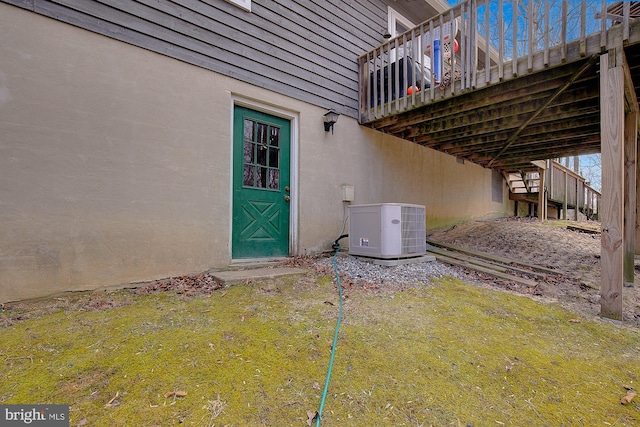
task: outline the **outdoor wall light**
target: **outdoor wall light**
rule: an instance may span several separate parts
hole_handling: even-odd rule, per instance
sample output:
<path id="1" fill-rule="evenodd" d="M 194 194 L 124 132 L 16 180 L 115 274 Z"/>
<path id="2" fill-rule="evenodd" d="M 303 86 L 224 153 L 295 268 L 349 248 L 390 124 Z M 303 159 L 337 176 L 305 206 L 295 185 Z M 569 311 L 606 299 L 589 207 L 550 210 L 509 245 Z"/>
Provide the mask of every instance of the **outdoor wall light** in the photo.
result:
<path id="1" fill-rule="evenodd" d="M 335 111 L 332 109 L 324 115 L 324 129 L 327 133 L 330 129 L 332 133 L 333 135 L 333 127 L 334 125 L 337 121 L 340 114 Z"/>

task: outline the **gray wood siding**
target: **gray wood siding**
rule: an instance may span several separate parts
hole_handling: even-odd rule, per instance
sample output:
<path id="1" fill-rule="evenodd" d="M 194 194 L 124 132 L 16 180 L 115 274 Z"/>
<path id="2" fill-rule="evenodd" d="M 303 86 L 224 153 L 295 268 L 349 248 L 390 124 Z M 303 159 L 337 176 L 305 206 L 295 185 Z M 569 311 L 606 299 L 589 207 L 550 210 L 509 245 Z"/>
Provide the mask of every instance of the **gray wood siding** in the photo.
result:
<path id="1" fill-rule="evenodd" d="M 387 7 L 379 0 L 252 0 L 252 13 L 247 12 L 223 0 L 0 0 L 67 23 L 187 62 L 307 102 L 327 108 L 334 108 L 343 114 L 357 118 L 358 104 L 358 72 L 357 57 L 381 43 L 381 33 L 387 22 Z"/>

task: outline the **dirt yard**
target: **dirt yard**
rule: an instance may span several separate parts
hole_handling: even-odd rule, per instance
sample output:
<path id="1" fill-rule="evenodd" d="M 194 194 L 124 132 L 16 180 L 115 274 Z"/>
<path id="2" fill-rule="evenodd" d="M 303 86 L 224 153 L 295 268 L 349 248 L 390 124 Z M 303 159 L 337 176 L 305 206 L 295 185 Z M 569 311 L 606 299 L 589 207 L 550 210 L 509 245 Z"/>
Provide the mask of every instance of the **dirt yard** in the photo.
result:
<path id="1" fill-rule="evenodd" d="M 526 294 L 548 301 L 556 301 L 562 305 L 586 315 L 597 316 L 600 311 L 599 293 L 600 287 L 600 235 L 568 230 L 566 225 L 575 225 L 581 227 L 599 230 L 599 224 L 594 222 L 550 221 L 543 223 L 534 218 L 508 218 L 498 220 L 469 222 L 449 229 L 432 233 L 429 238 L 436 241 L 464 248 L 496 255 L 518 261 L 538 265 L 556 270 L 564 274 L 557 277 L 551 277 L 538 281 L 538 286 L 532 288 L 498 280 L 482 274 L 469 271 L 469 280 L 489 286 Z M 635 283 L 634 287 L 624 287 L 623 293 L 624 323 L 632 326 L 640 326 L 640 278 L 636 267 Z"/>

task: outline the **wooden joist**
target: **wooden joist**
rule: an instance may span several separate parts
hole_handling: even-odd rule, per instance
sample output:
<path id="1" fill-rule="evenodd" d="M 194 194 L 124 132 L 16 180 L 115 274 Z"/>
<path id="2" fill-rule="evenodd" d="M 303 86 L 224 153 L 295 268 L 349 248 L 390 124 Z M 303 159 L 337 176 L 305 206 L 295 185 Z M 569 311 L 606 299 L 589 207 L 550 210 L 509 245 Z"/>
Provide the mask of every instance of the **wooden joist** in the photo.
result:
<path id="1" fill-rule="evenodd" d="M 508 258 L 497 256 L 462 248 L 428 239 L 427 238 L 427 243 L 431 245 L 452 250 L 477 257 L 504 264 L 510 266 L 515 264 L 532 269 L 532 270 L 549 274 L 562 274 L 562 272 L 541 266 L 512 260 Z"/>
<path id="2" fill-rule="evenodd" d="M 601 234 L 600 230 L 595 229 L 591 228 L 576 226 L 572 225 L 568 225 L 565 227 L 569 230 L 573 231 L 577 231 L 589 234 Z"/>
<path id="3" fill-rule="evenodd" d="M 435 255 L 440 255 L 452 258 L 472 264 L 492 269 L 500 272 L 507 273 L 510 269 L 510 271 L 535 277 L 537 279 L 544 279 L 545 275 L 537 272 L 524 269 L 502 263 L 491 261 L 484 261 L 476 257 L 462 254 L 462 253 L 450 250 L 432 248 L 428 250 Z"/>
<path id="4" fill-rule="evenodd" d="M 440 254 L 434 254 L 439 261 L 468 268 L 477 271 L 494 276 L 495 277 L 513 282 L 524 284 L 531 287 L 535 287 L 538 285 L 536 281 L 504 273 L 495 269 L 481 266 Z"/>
<path id="5" fill-rule="evenodd" d="M 434 248 L 432 248 L 427 251 L 437 257 L 439 256 L 448 258 L 452 258 L 465 263 L 474 265 L 495 270 L 502 273 L 506 273 L 508 268 L 501 266 L 497 265 L 486 262 L 479 259 L 457 253 L 450 251 Z"/>

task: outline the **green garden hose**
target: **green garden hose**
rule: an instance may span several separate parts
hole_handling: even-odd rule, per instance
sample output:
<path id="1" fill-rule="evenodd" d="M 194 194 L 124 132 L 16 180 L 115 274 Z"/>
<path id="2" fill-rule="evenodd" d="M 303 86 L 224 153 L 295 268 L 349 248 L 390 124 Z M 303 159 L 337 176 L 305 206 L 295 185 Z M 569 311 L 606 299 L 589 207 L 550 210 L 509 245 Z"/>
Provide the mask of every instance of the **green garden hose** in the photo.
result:
<path id="1" fill-rule="evenodd" d="M 338 241 L 340 238 L 334 243 L 333 247 L 335 251 L 333 259 L 333 266 L 339 294 L 339 313 L 336 325 L 328 368 L 323 391 L 316 419 L 316 427 L 320 426 L 324 404 L 326 399 L 333 365 L 339 332 L 343 311 L 343 303 L 341 283 L 337 267 L 337 258 L 340 248 Z"/>

